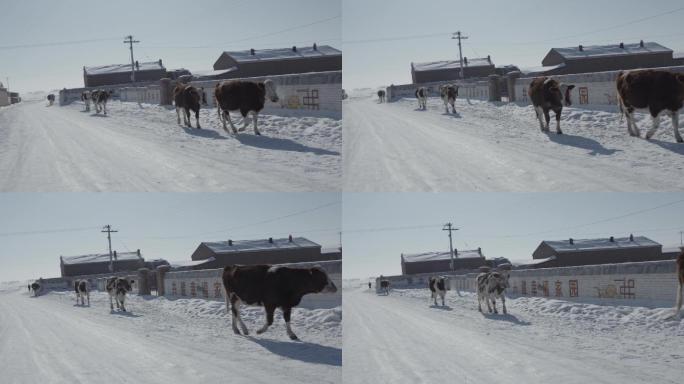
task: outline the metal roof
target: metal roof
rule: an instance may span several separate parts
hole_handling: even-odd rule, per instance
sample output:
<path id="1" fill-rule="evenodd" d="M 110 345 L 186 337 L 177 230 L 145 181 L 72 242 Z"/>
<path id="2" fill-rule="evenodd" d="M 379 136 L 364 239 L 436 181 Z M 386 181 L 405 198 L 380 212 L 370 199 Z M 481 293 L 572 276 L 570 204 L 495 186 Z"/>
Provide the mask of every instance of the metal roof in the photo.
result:
<path id="1" fill-rule="evenodd" d="M 131 64 L 129 63 L 127 64 L 114 64 L 99 66 L 85 67 L 85 71 L 87 75 L 101 75 L 115 73 L 124 73 L 131 72 Z M 136 70 L 136 72 L 155 70 L 165 70 L 165 67 L 158 60 L 153 62 L 138 62 L 139 66 Z"/>
<path id="2" fill-rule="evenodd" d="M 243 252 L 266 251 L 285 249 L 312 248 L 319 247 L 322 246 L 303 237 L 293 237 L 291 243 L 288 238 L 273 239 L 272 244 L 268 239 L 248 240 L 238 240 L 232 241 L 232 245 L 229 245 L 229 241 L 213 242 L 204 242 L 202 243 L 214 252 L 223 254 Z"/>
<path id="3" fill-rule="evenodd" d="M 63 264 L 70 265 L 77 264 L 96 263 L 105 262 L 109 263 L 109 253 L 105 253 L 103 254 L 91 254 L 76 256 L 65 256 L 61 257 Z M 115 261 L 130 260 L 142 260 L 142 256 L 139 256 L 137 252 L 123 252 L 117 253 Z"/>
<path id="4" fill-rule="evenodd" d="M 283 48 L 271 49 L 255 50 L 253 55 L 252 50 L 236 51 L 224 51 L 224 53 L 232 58 L 239 63 L 266 61 L 289 59 L 297 59 L 330 56 L 338 56 L 343 55 L 341 51 L 327 45 L 320 45 L 314 51 L 313 46 L 297 47 L 295 52 L 292 48 Z"/>
<path id="5" fill-rule="evenodd" d="M 426 62 L 416 63 L 412 63 L 413 70 L 417 72 L 426 71 L 440 70 L 451 69 L 460 69 L 460 62 L 457 60 L 441 60 L 443 61 Z M 490 62 L 488 58 L 474 58 L 472 59 L 467 59 L 467 64 L 464 59 L 464 68 L 477 67 L 482 67 L 493 66 L 494 64 Z"/>
<path id="6" fill-rule="evenodd" d="M 641 54 L 672 52 L 672 50 L 657 43 L 653 42 L 645 42 L 643 47 L 638 43 L 634 43 L 624 44 L 624 48 L 621 48 L 619 44 L 586 46 L 583 46 L 581 52 L 578 46 L 562 48 L 553 48 L 550 50 L 556 52 L 566 59 L 579 59 L 593 57 L 621 56 Z"/>
<path id="7" fill-rule="evenodd" d="M 556 251 L 560 253 L 565 252 L 571 252 L 591 250 L 598 250 L 619 249 L 660 246 L 662 245 L 644 236 L 634 236 L 632 241 L 629 237 L 615 238 L 611 242 L 609 238 L 591 239 L 573 239 L 573 243 L 570 245 L 570 240 L 554 241 L 543 241 Z"/>
<path id="8" fill-rule="evenodd" d="M 451 260 L 450 253 L 451 252 L 446 251 L 442 252 L 429 252 L 413 254 L 402 254 L 402 258 L 405 263 L 420 262 L 443 260 Z M 458 250 L 456 253 L 454 260 L 469 258 L 481 258 L 483 257 L 478 250 L 466 250 L 462 251 Z"/>

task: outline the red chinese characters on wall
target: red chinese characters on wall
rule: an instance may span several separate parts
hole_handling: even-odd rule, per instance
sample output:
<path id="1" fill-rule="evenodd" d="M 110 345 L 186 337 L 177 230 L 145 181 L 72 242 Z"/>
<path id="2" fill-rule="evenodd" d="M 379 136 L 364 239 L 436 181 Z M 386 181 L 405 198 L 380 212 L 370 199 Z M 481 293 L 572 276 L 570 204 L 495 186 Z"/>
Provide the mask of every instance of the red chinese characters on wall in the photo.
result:
<path id="1" fill-rule="evenodd" d="M 563 296 L 562 291 L 562 282 L 558 280 L 555 283 L 555 296 L 557 297 L 561 297 Z"/>
<path id="2" fill-rule="evenodd" d="M 214 285 L 214 297 L 217 298 L 221 298 L 221 285 L 219 282 L 215 282 Z"/>
<path id="3" fill-rule="evenodd" d="M 186 296 L 186 284 L 183 280 L 180 284 L 180 292 L 181 296 Z"/>
<path id="4" fill-rule="evenodd" d="M 177 285 L 175 281 L 173 282 L 172 283 L 172 295 L 175 296 L 177 295 Z"/>
<path id="5" fill-rule="evenodd" d="M 622 279 L 617 279 L 613 281 L 620 284 L 619 287 L 619 294 L 622 295 L 622 298 L 629 299 L 635 299 L 636 294 L 633 290 L 635 289 L 635 279 L 628 279 L 624 278 Z"/>
<path id="6" fill-rule="evenodd" d="M 208 283 L 206 282 L 202 282 L 202 287 L 203 297 L 208 298 Z"/>
<path id="7" fill-rule="evenodd" d="M 190 293 L 192 297 L 196 297 L 196 284 L 194 281 L 190 283 Z"/>
<path id="8" fill-rule="evenodd" d="M 531 294 L 532 296 L 536 296 L 537 294 L 537 282 L 533 280 L 531 283 Z"/>
<path id="9" fill-rule="evenodd" d="M 579 103 L 580 105 L 584 105 L 589 104 L 589 92 L 588 87 L 580 87 L 578 93 L 579 91 Z"/>
<path id="10" fill-rule="evenodd" d="M 522 281 L 521 284 L 521 294 L 523 295 L 527 295 L 527 286 L 526 281 Z"/>
<path id="11" fill-rule="evenodd" d="M 569 280 L 569 297 L 578 297 L 578 280 Z"/>

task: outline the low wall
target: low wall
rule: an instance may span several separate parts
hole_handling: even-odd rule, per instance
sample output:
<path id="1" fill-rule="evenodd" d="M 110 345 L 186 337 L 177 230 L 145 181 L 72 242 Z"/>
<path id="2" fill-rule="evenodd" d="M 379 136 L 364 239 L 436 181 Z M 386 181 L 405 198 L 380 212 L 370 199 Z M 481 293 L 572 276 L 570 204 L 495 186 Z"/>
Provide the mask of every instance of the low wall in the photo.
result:
<path id="1" fill-rule="evenodd" d="M 659 261 L 552 268 L 514 270 L 510 272 L 508 293 L 512 295 L 546 297 L 577 301 L 615 300 L 627 302 L 655 303 L 667 305 L 674 302 L 678 283 L 676 275 L 676 264 L 674 260 Z M 392 288 L 406 288 L 427 287 L 427 280 L 432 274 L 382 277 L 391 281 Z M 449 277 L 449 287 L 453 290 L 476 292 L 476 273 L 452 274 L 441 274 Z"/>
<path id="2" fill-rule="evenodd" d="M 592 106 L 590 105 L 603 106 L 617 105 L 617 94 L 615 82 L 620 71 L 609 71 L 603 72 L 563 75 L 553 75 L 551 77 L 563 83 L 575 85 L 575 89 L 571 93 L 573 107 Z M 530 104 L 531 102 L 527 94 L 528 86 L 535 77 L 526 77 L 514 79 L 514 101 L 524 104 Z M 677 67 L 667 67 L 658 69 L 684 73 L 684 66 Z"/>
<path id="3" fill-rule="evenodd" d="M 168 272 L 163 275 L 163 282 L 158 283 L 164 285 L 164 296 L 179 298 L 198 298 L 223 300 L 222 275 L 224 269 L 213 269 L 190 271 Z M 317 265 L 325 269 L 332 281 L 339 288 L 337 293 L 329 293 L 309 294 L 304 296 L 300 306 L 307 308 L 333 308 L 342 305 L 342 262 L 338 260 L 321 262 L 305 263 L 280 264 L 284 266 L 303 268 L 309 268 Z"/>
<path id="4" fill-rule="evenodd" d="M 386 88 L 386 95 L 387 101 L 395 101 L 404 98 L 415 98 L 415 91 L 420 87 L 426 87 L 428 90 L 429 97 L 440 97 L 440 92 L 439 87 L 446 84 L 454 84 L 459 86 L 459 98 L 463 98 L 483 100 L 489 100 L 489 80 L 480 80 L 478 81 L 463 81 L 441 82 L 435 82 L 419 84 L 414 84 L 392 85 Z"/>

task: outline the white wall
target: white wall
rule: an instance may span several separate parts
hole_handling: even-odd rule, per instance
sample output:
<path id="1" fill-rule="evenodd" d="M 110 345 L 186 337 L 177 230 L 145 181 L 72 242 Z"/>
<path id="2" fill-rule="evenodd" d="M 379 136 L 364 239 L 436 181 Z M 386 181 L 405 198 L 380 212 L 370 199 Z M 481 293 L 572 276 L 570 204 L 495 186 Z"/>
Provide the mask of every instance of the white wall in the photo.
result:
<path id="1" fill-rule="evenodd" d="M 477 81 L 463 82 L 459 81 L 447 82 L 438 82 L 419 84 L 415 84 L 393 85 L 386 88 L 387 101 L 395 101 L 402 98 L 415 98 L 415 91 L 420 87 L 428 87 L 429 97 L 440 97 L 439 86 L 447 84 L 454 84 L 459 85 L 459 98 L 464 98 L 484 100 L 489 100 L 489 81 L 484 80 L 482 81 Z"/>

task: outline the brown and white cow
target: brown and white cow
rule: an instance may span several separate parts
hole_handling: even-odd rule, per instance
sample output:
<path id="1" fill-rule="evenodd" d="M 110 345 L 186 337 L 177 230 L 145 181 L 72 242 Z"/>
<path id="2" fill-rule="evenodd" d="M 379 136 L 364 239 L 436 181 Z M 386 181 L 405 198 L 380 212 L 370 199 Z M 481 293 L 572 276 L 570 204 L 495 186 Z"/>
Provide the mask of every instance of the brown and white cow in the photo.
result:
<path id="1" fill-rule="evenodd" d="M 428 109 L 427 108 L 427 104 L 428 90 L 426 87 L 420 87 L 415 91 L 415 95 L 418 101 L 419 105 L 419 109 L 424 110 Z"/>
<path id="2" fill-rule="evenodd" d="M 384 103 L 385 102 L 386 92 L 383 90 L 378 90 L 377 93 L 378 98 L 380 103 Z"/>
<path id="3" fill-rule="evenodd" d="M 190 109 L 195 113 L 197 128 L 201 129 L 199 118 L 200 103 L 202 102 L 202 97 L 198 89 L 188 84 L 177 83 L 173 91 L 174 102 L 177 114 L 177 123 L 181 124 L 180 110 L 183 109 L 183 116 L 185 125 L 192 128 L 190 120 Z"/>
<path id="4" fill-rule="evenodd" d="M 235 334 L 240 334 L 238 328 L 239 324 L 243 334 L 248 335 L 248 330 L 241 318 L 239 309 L 241 304 L 254 305 L 263 305 L 266 315 L 266 322 L 263 327 L 257 330 L 257 335 L 265 332 L 273 323 L 275 308 L 281 308 L 286 325 L 287 335 L 293 340 L 297 340 L 297 336 L 293 332 L 290 324 L 292 308 L 298 305 L 304 295 L 312 293 L 329 292 L 336 292 L 337 288 L 328 275 L 321 267 L 305 268 L 293 268 L 282 266 L 261 265 L 239 266 L 225 266 L 222 278 L 225 292 L 226 308 L 232 312 L 232 328 Z"/>
<path id="5" fill-rule="evenodd" d="M 440 88 L 440 95 L 445 107 L 446 113 L 449 113 L 448 105 L 451 105 L 453 114 L 457 113 L 456 112 L 455 107 L 455 101 L 458 96 L 459 85 L 441 85 Z"/>
<path id="6" fill-rule="evenodd" d="M 571 91 L 576 86 L 561 83 L 550 77 L 538 77 L 533 80 L 529 86 L 528 94 L 532 102 L 537 117 L 539 121 L 542 132 L 550 132 L 549 124 L 550 120 L 549 110 L 553 110 L 557 121 L 556 134 L 562 134 L 560 122 L 563 105 L 567 106 L 571 106 Z"/>
<path id="7" fill-rule="evenodd" d="M 87 299 L 88 306 L 90 306 L 89 297 L 89 284 L 87 280 L 74 280 L 74 288 L 76 295 L 76 304 L 78 304 L 79 298 L 83 307 L 85 304 L 86 297 Z"/>
<path id="8" fill-rule="evenodd" d="M 441 297 L 442 306 L 445 306 L 446 282 L 446 278 L 439 276 L 430 277 L 428 286 L 431 292 L 431 297 L 434 301 L 434 305 L 437 306 L 437 296 Z"/>
<path id="9" fill-rule="evenodd" d="M 124 278 L 112 277 L 107 279 L 106 285 L 106 289 L 109 295 L 110 301 L 110 308 L 113 312 L 114 308 L 113 301 L 115 301 L 117 308 L 120 308 L 124 312 L 126 312 L 125 303 L 126 294 L 132 290 L 131 284 L 135 282 L 132 280 L 128 280 Z"/>
<path id="10" fill-rule="evenodd" d="M 230 117 L 230 111 L 240 111 L 244 121 L 244 126 L 239 130 L 244 132 L 248 123 L 246 118 L 250 112 L 253 116 L 254 134 L 260 135 L 257 125 L 257 115 L 263 108 L 267 97 L 272 102 L 278 102 L 279 98 L 276 91 L 276 85 L 270 80 L 266 80 L 258 83 L 246 81 L 233 80 L 223 82 L 216 85 L 215 92 L 215 96 L 218 108 L 219 119 L 223 124 L 223 129 L 227 132 L 229 132 L 226 126 L 226 119 L 230 123 L 233 133 L 237 134 L 238 130 L 235 127 Z"/>
<path id="11" fill-rule="evenodd" d="M 646 139 L 650 139 L 659 127 L 661 113 L 666 113 L 671 115 L 675 138 L 678 143 L 683 143 L 684 140 L 679 132 L 679 112 L 684 105 L 684 74 L 660 70 L 639 70 L 635 71 L 624 71 L 619 73 L 616 82 L 618 102 L 621 111 L 626 117 L 630 136 L 640 137 L 640 132 L 635 122 L 633 114 L 636 109 L 648 109 L 652 117 L 653 125 L 646 135 Z"/>

